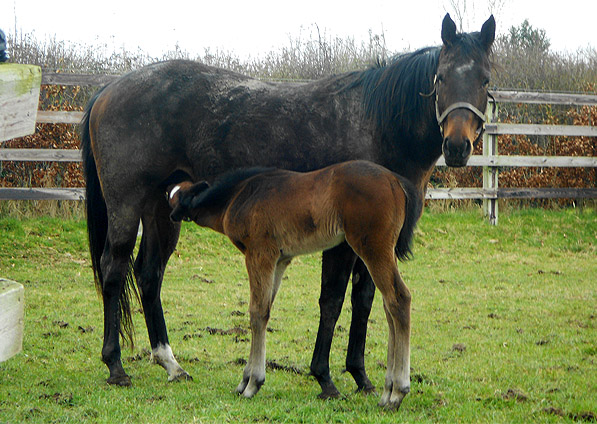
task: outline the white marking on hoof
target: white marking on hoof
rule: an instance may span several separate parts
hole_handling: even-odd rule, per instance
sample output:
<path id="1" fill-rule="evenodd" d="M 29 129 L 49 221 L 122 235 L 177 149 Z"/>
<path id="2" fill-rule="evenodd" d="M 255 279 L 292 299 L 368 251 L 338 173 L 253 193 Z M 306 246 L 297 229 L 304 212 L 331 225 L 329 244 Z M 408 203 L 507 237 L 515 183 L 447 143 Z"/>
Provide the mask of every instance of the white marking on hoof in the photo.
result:
<path id="1" fill-rule="evenodd" d="M 168 375 L 168 380 L 172 381 L 184 374 L 188 375 L 177 362 L 169 345 L 159 344 L 156 348 L 152 350 L 151 361 L 163 367 L 167 371 Z"/>

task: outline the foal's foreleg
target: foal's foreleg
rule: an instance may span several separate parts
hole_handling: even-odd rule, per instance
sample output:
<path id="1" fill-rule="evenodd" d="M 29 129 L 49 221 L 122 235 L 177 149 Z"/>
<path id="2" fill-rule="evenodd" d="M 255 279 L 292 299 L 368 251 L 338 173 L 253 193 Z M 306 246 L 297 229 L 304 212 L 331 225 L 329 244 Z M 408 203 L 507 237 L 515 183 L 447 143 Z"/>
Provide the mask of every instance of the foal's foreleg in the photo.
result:
<path id="1" fill-rule="evenodd" d="M 265 381 L 266 351 L 265 341 L 267 324 L 269 319 L 272 302 L 275 295 L 275 265 L 277 261 L 275 254 L 269 255 L 262 252 L 255 254 L 247 251 L 246 258 L 246 264 L 249 277 L 250 289 L 250 303 L 249 307 L 252 338 L 249 358 L 243 372 L 243 377 L 236 389 L 237 393 L 249 398 L 256 394 Z"/>

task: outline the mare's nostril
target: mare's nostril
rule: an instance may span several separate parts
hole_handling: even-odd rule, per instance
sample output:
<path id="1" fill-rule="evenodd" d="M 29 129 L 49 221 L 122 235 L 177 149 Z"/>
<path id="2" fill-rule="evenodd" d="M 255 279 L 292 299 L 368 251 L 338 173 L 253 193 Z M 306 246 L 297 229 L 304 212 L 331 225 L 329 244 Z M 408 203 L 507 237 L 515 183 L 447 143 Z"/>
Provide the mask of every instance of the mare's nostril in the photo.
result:
<path id="1" fill-rule="evenodd" d="M 464 158 L 468 157 L 471 152 L 471 145 L 470 140 L 466 139 L 465 141 L 464 139 L 465 144 L 464 148 L 461 154 L 462 154 L 463 159 Z"/>
<path id="2" fill-rule="evenodd" d="M 451 138 L 447 137 L 444 139 L 443 146 L 443 152 L 445 156 L 449 156 L 450 154 L 450 139 Z"/>

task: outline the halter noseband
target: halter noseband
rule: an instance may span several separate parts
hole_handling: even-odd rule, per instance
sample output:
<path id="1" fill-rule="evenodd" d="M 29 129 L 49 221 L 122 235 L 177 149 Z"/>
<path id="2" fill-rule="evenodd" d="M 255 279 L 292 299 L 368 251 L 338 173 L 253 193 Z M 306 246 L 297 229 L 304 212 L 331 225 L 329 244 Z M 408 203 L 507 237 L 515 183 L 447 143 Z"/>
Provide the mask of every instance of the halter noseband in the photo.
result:
<path id="1" fill-rule="evenodd" d="M 436 94 L 435 99 L 435 108 L 437 121 L 442 135 L 443 137 L 443 124 L 449 114 L 456 109 L 467 109 L 476 115 L 481 121 L 482 125 L 477 137 L 473 143 L 473 146 L 476 146 L 480 140 L 485 130 L 485 126 L 486 120 L 485 113 L 482 112 L 476 107 L 470 103 L 466 102 L 455 102 L 449 106 L 440 114 L 438 105 L 437 74 L 434 78 L 434 89 Z M 494 102 L 494 109 L 495 107 L 495 100 L 488 90 L 487 94 Z"/>

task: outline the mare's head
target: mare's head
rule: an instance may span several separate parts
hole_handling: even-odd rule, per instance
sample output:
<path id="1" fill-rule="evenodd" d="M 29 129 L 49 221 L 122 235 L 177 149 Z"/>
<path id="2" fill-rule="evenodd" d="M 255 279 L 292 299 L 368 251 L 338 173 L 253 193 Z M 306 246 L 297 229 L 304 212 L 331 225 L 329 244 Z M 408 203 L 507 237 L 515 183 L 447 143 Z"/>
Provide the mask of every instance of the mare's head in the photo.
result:
<path id="1" fill-rule="evenodd" d="M 491 49 L 495 36 L 495 21 L 492 15 L 484 24 L 479 32 L 457 34 L 455 24 L 447 13 L 443 21 L 441 35 L 443 43 L 435 78 L 436 113 L 443 139 L 442 149 L 447 166 L 465 166 L 473 150 L 473 144 L 480 139 L 484 128 L 485 112 L 488 100 L 488 89 L 491 73 Z"/>

